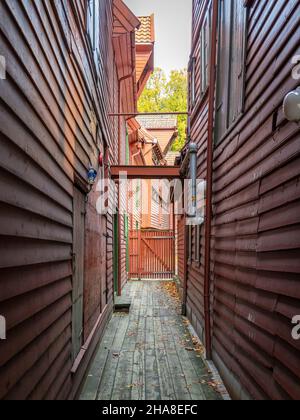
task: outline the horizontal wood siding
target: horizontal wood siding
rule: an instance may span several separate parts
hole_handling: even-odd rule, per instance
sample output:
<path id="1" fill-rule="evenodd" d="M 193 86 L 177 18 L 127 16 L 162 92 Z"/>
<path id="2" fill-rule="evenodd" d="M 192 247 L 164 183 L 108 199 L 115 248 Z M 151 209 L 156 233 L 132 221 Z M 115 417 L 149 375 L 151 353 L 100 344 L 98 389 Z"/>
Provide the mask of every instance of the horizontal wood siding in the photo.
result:
<path id="1" fill-rule="evenodd" d="M 300 395 L 300 342 L 292 339 L 292 317 L 299 314 L 300 302 L 300 246 L 299 235 L 300 225 L 299 166 L 300 152 L 299 139 L 300 131 L 298 126 L 285 120 L 282 113 L 282 104 L 285 94 L 300 84 L 292 78 L 292 57 L 300 51 L 300 1 L 280 1 L 275 2 L 256 0 L 249 13 L 246 65 L 245 112 L 214 150 L 213 222 L 211 279 L 213 338 L 213 356 L 234 398 L 250 397 L 256 399 L 299 399 Z M 201 234 L 202 253 L 200 263 L 193 262 L 189 265 L 188 284 L 188 315 L 201 336 L 204 327 L 203 298 L 204 228 Z M 203 177 L 205 173 L 206 146 L 207 136 L 206 105 L 204 101 L 192 119 L 192 139 L 199 144 L 198 176 Z"/>
<path id="2" fill-rule="evenodd" d="M 177 265 L 178 277 L 182 286 L 183 286 L 185 274 L 185 268 L 186 270 L 185 263 L 185 220 L 183 216 L 176 216 L 177 232 L 177 242 L 176 246 L 177 254 Z"/>
<path id="3" fill-rule="evenodd" d="M 101 0 L 101 31 L 100 66 L 97 74 L 85 30 L 85 1 L 27 1 L 3 0 L 0 4 L 0 54 L 6 57 L 8 79 L 0 81 L 0 314 L 6 317 L 8 330 L 7 341 L 0 341 L 0 399 L 63 399 L 70 395 L 75 379 L 78 387 L 81 378 L 71 376 L 72 306 L 72 266 L 73 192 L 74 184 L 86 185 L 86 175 L 90 160 L 96 166 L 99 152 L 107 144 L 111 153 L 111 163 L 116 163 L 117 149 L 115 122 L 107 118 L 107 110 L 117 111 L 117 101 L 114 95 L 115 77 L 111 35 L 112 9 L 111 1 Z M 109 214 L 104 228 L 100 224 L 100 216 L 95 213 L 96 194 L 94 190 L 89 197 L 86 209 L 87 234 L 86 245 L 84 333 L 85 340 L 93 329 L 100 314 L 105 311 L 104 322 L 112 309 L 113 284 L 112 279 L 112 219 Z M 96 272 L 99 264 L 100 246 L 99 234 L 106 235 L 107 257 L 104 264 L 106 281 L 99 282 Z M 98 136 L 95 135 L 94 121 L 98 122 Z M 99 322 L 100 334 L 106 326 Z"/>

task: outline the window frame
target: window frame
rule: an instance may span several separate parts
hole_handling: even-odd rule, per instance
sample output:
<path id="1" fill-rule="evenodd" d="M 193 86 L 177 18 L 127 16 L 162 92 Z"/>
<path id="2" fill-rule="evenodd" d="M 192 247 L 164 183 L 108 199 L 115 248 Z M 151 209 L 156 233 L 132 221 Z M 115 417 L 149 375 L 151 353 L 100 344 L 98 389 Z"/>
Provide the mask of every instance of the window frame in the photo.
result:
<path id="1" fill-rule="evenodd" d="M 198 103 L 198 97 L 200 102 L 206 94 L 208 90 L 209 84 L 209 70 L 210 56 L 211 44 L 212 22 L 212 2 L 210 2 L 203 21 L 202 26 L 200 30 L 198 42 L 198 58 L 195 54 L 191 59 L 190 66 L 190 108 L 193 109 Z M 198 71 L 200 78 L 199 86 L 196 85 L 196 80 Z"/>
<path id="2" fill-rule="evenodd" d="M 218 27 L 218 39 L 223 41 L 218 43 L 217 75 L 216 90 L 215 123 L 215 145 L 219 145 L 232 128 L 239 120 L 244 113 L 245 107 L 246 53 L 248 27 L 249 7 L 239 0 L 235 0 L 225 3 L 225 0 L 220 0 L 221 7 L 220 9 Z M 241 37 L 234 36 L 234 24 L 237 23 L 234 19 L 238 14 L 237 7 L 244 11 L 242 18 L 242 30 L 240 34 Z M 231 57 L 239 57 L 236 53 L 238 44 L 242 46 L 240 60 L 237 65 Z M 240 66 L 240 72 L 235 72 L 233 78 L 232 69 L 236 64 L 236 69 Z M 232 97 L 239 98 L 239 102 L 232 101 Z M 236 89 L 230 89 L 234 83 Z M 225 50 L 227 45 L 228 51 Z M 238 87 L 239 93 L 236 87 Z"/>
<path id="3" fill-rule="evenodd" d="M 91 47 L 94 52 L 95 46 L 95 0 L 87 0 L 87 25 L 86 23 L 87 32 Z"/>
<path id="4" fill-rule="evenodd" d="M 195 105 L 196 101 L 196 57 L 192 57 L 191 61 L 190 70 L 190 101 L 191 107 L 192 109 Z"/>
<path id="5" fill-rule="evenodd" d="M 188 249 L 187 247 L 188 255 L 188 264 L 191 265 L 193 261 L 193 227 L 190 223 L 190 225 L 188 225 Z"/>
<path id="6" fill-rule="evenodd" d="M 98 61 L 100 60 L 100 38 L 99 40 L 100 34 L 100 4 L 99 0 L 87 0 L 86 24 L 86 30 L 91 48 L 94 55 L 95 64 L 98 65 Z"/>
<path id="7" fill-rule="evenodd" d="M 205 16 L 201 30 L 200 39 L 200 49 L 201 53 L 200 57 L 201 57 L 200 61 L 201 73 L 201 96 L 203 96 L 207 90 L 209 86 L 209 65 L 210 57 L 211 43 L 212 21 L 212 5 L 210 4 Z"/>
<path id="8" fill-rule="evenodd" d="M 201 225 L 197 224 L 195 227 L 195 245 L 194 243 L 195 249 L 195 256 L 194 261 L 200 264 L 201 260 Z"/>

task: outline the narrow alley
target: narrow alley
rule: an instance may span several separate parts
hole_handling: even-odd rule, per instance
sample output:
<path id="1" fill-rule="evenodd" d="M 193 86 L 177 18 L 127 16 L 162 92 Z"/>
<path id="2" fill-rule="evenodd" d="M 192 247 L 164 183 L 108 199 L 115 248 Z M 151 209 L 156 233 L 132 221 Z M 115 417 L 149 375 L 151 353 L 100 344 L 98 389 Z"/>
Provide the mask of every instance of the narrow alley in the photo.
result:
<path id="1" fill-rule="evenodd" d="M 131 307 L 129 313 L 116 312 L 109 323 L 104 336 L 97 350 L 86 380 L 82 390 L 80 399 L 85 400 L 216 400 L 229 398 L 220 380 L 212 376 L 212 372 L 204 360 L 203 348 L 188 329 L 189 321 L 181 316 L 181 301 L 176 292 L 176 286 L 174 282 L 145 280 L 129 282 L 122 298 L 123 302 L 131 302 Z"/>
<path id="2" fill-rule="evenodd" d="M 0 0 L 0 401 L 39 400 L 91 400 L 98 414 L 113 401 L 125 408 L 154 406 L 156 401 L 171 401 L 172 407 L 189 406 L 192 400 L 200 418 L 203 400 L 300 400 L 300 0 Z"/>

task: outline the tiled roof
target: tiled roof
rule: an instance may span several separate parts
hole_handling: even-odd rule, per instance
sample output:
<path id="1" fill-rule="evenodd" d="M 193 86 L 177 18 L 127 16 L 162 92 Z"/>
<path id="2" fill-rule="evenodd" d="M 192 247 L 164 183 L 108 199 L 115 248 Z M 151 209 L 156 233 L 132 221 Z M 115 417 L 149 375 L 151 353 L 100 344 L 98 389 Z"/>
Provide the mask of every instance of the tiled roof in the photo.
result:
<path id="1" fill-rule="evenodd" d="M 168 116 L 161 116 L 157 115 L 159 116 L 141 116 L 137 117 L 138 122 L 143 126 L 148 129 L 176 129 L 177 127 L 177 118 L 172 118 Z"/>
<path id="2" fill-rule="evenodd" d="M 151 16 L 145 16 L 139 17 L 141 24 L 140 28 L 136 31 L 136 43 L 138 44 L 142 44 L 153 43 L 154 41 L 154 19 L 153 15 Z"/>

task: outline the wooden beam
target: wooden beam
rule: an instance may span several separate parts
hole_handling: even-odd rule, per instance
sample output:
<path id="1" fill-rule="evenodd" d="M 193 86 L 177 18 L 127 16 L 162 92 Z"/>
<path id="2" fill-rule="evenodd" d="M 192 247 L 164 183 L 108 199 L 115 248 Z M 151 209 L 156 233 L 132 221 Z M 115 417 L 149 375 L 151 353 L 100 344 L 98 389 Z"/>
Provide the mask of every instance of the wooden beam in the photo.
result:
<path id="1" fill-rule="evenodd" d="M 117 116 L 124 117 L 129 117 L 148 116 L 165 116 L 163 115 L 170 116 L 174 115 L 177 116 L 188 116 L 190 115 L 189 112 L 184 111 L 182 112 L 156 112 L 140 113 L 136 112 L 128 113 L 108 113 L 108 116 L 111 117 L 119 117 Z"/>
<path id="2" fill-rule="evenodd" d="M 174 166 L 111 166 L 110 170 L 112 179 L 118 180 L 122 174 L 127 174 L 127 179 L 176 179 L 181 178 L 180 171 L 180 167 Z"/>

